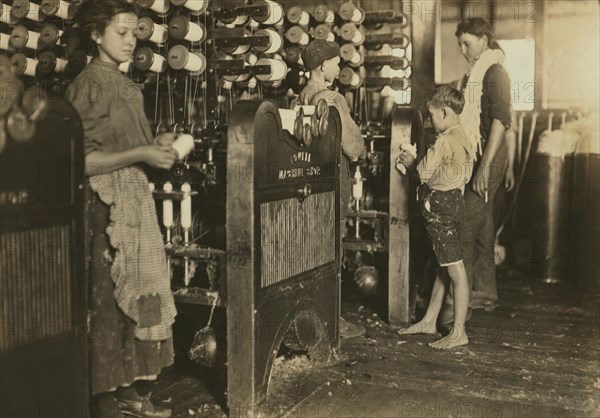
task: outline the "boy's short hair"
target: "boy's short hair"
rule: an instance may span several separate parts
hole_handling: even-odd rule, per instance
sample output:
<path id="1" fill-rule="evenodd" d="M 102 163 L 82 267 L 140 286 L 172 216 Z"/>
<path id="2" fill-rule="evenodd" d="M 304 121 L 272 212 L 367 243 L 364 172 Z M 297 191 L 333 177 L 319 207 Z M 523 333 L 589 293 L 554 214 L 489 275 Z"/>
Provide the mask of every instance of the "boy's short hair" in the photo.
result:
<path id="1" fill-rule="evenodd" d="M 463 94 L 458 90 L 448 85 L 443 85 L 436 88 L 426 101 L 426 106 L 431 106 L 437 108 L 448 107 L 453 110 L 456 114 L 460 114 L 464 108 L 465 100 Z"/>

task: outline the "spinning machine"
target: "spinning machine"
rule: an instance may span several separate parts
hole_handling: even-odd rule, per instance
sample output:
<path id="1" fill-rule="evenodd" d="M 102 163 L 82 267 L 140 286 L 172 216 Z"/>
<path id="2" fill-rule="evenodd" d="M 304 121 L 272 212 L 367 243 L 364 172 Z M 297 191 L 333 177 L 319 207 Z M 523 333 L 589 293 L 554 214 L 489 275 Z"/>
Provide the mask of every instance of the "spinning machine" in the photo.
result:
<path id="1" fill-rule="evenodd" d="M 137 31 L 138 44 L 132 59 L 119 69 L 143 87 L 147 114 L 155 134 L 171 131 L 179 134 L 174 145 L 180 157 L 169 173 L 149 172 L 165 242 L 176 303 L 207 306 L 212 311 L 206 327 L 196 334 L 188 355 L 205 366 L 215 366 L 218 352 L 226 352 L 229 412 L 235 414 L 253 409 L 267 394 L 272 363 L 281 344 L 307 351 L 312 358 L 327 359 L 339 343 L 340 282 L 342 258 L 359 286 L 372 293 L 387 276 L 387 290 L 380 284 L 378 292 L 387 296 L 390 323 L 410 321 L 409 181 L 396 172 L 393 165 L 402 143 L 422 143 L 423 125 L 419 109 L 424 91 L 433 86 L 433 42 L 431 23 L 414 22 L 402 12 L 401 2 L 317 1 L 281 1 L 135 0 L 141 11 Z M 0 47 L 25 85 L 44 92 L 50 107 L 92 58 L 69 50 L 60 37 L 72 23 L 79 1 L 53 0 L 33 1 L 3 1 L 0 13 Z M 339 42 L 342 68 L 336 87 L 346 98 L 355 121 L 361 126 L 368 158 L 351 168 L 354 175 L 353 202 L 340 202 L 340 170 L 342 126 L 337 111 L 326 103 L 289 109 L 292 99 L 301 91 L 309 76 L 300 57 L 303 49 L 313 38 Z M 15 106 L 2 110 L 10 140 L 19 136 L 8 129 L 18 119 L 24 128 L 32 123 L 33 107 Z M 226 343 L 217 343 L 211 322 L 215 309 L 226 310 Z M 341 205 L 353 205 L 344 229 L 339 227 Z M 426 25 L 426 39 L 411 36 L 419 25 Z M 426 51 L 413 59 L 413 49 Z"/>

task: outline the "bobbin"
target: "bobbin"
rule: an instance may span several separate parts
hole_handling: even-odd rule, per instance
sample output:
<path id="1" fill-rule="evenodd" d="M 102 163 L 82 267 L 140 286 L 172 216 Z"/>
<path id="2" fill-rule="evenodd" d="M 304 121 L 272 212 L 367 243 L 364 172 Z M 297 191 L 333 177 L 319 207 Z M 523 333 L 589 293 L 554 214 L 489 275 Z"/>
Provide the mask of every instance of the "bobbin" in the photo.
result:
<path id="1" fill-rule="evenodd" d="M 206 30 L 202 24 L 198 24 L 190 21 L 189 17 L 184 15 L 176 15 L 170 21 L 168 27 L 170 36 L 177 40 L 185 40 L 191 42 L 203 42 L 206 38 Z"/>
<path id="2" fill-rule="evenodd" d="M 27 57 L 21 53 L 15 53 L 11 58 L 11 63 L 14 74 L 20 75 L 35 76 L 36 69 L 37 65 L 37 60 L 32 59 Z"/>
<path id="3" fill-rule="evenodd" d="M 142 71 L 150 71 L 156 73 L 160 73 L 164 72 L 167 68 L 167 62 L 166 58 L 161 55 L 155 53 L 151 48 L 147 47 L 141 47 L 135 51 L 133 61 L 136 68 Z"/>
<path id="4" fill-rule="evenodd" d="M 283 46 L 283 40 L 280 34 L 274 30 L 270 29 L 261 29 L 255 32 L 254 36 L 268 36 L 270 41 L 268 45 L 264 46 L 254 46 L 254 50 L 260 53 L 270 54 L 278 52 Z"/>
<path id="5" fill-rule="evenodd" d="M 45 17 L 39 4 L 33 3 L 28 0 L 14 0 L 12 6 L 12 15 L 18 19 L 27 19 L 39 22 L 43 21 Z"/>
<path id="6" fill-rule="evenodd" d="M 194 51 L 190 52 L 184 45 L 175 45 L 169 49 L 167 56 L 167 60 L 170 67 L 176 70 L 184 69 L 188 71 L 193 75 L 200 75 L 206 68 L 206 59 L 202 53 L 198 51 Z"/>
<path id="7" fill-rule="evenodd" d="M 72 20 L 74 17 L 74 8 L 71 3 L 63 0 L 43 0 L 41 4 L 41 8 L 43 13 L 47 16 L 55 16 L 60 18 L 64 20 Z"/>
<path id="8" fill-rule="evenodd" d="M 138 23 L 135 34 L 138 39 L 144 41 L 149 41 L 161 46 L 163 44 L 168 40 L 168 28 L 163 25 L 156 24 L 149 16 L 139 17 Z"/>
<path id="9" fill-rule="evenodd" d="M 171 3 L 176 6 L 182 6 L 186 8 L 191 14 L 196 15 L 200 15 L 206 12 L 209 4 L 209 0 L 171 0 Z"/>
<path id="10" fill-rule="evenodd" d="M 170 8 L 170 4 L 169 0 L 135 0 L 138 5 L 143 8 L 151 9 L 152 10 L 162 17 L 166 15 Z"/>
<path id="11" fill-rule="evenodd" d="M 10 37 L 10 41 L 12 46 L 18 49 L 24 48 L 33 49 L 37 49 L 40 35 L 39 33 L 27 30 L 26 26 L 18 25 L 13 28 Z"/>
<path id="12" fill-rule="evenodd" d="M 40 31 L 39 40 L 39 46 L 43 48 L 51 47 L 59 43 L 60 38 L 64 32 L 58 29 L 57 26 L 52 23 L 46 23 Z"/>
<path id="13" fill-rule="evenodd" d="M 48 74 L 54 72 L 60 73 L 64 72 L 68 63 L 65 59 L 59 58 L 51 51 L 44 51 L 39 55 L 38 60 L 38 65 L 37 67 L 40 73 Z"/>
<path id="14" fill-rule="evenodd" d="M 258 80 L 265 81 L 276 81 L 283 80 L 287 73 L 288 68 L 284 61 L 276 59 L 270 58 L 262 58 L 257 61 L 256 65 L 259 66 L 266 65 L 270 66 L 270 72 L 267 74 L 257 74 L 255 75 Z"/>

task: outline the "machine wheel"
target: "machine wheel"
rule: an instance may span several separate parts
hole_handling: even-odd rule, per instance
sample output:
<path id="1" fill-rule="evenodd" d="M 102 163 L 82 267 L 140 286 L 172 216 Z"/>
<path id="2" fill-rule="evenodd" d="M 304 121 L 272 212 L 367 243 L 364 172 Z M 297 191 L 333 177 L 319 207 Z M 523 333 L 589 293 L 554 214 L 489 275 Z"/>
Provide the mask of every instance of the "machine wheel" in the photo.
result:
<path id="1" fill-rule="evenodd" d="M 298 314 L 290 323 L 282 342 L 289 348 L 293 350 L 298 350 L 307 351 L 310 358 L 316 361 L 328 361 L 331 351 L 325 325 L 314 312 L 305 311 Z"/>

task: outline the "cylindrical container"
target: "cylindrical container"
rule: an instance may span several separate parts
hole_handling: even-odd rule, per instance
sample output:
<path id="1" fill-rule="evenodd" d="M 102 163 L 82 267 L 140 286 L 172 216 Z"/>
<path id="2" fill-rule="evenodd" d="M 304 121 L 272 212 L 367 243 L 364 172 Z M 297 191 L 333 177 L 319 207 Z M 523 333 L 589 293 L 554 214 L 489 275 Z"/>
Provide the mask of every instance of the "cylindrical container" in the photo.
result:
<path id="1" fill-rule="evenodd" d="M 136 50 L 133 61 L 136 68 L 142 71 L 149 71 L 157 73 L 163 73 L 167 68 L 167 62 L 166 58 L 161 55 L 154 53 L 152 49 L 148 47 L 143 47 Z"/>
<path id="2" fill-rule="evenodd" d="M 28 0 L 14 0 L 12 6 L 12 13 L 16 18 L 21 19 L 27 19 L 39 22 L 43 21 L 45 19 L 45 15 L 42 13 L 42 9 L 39 4 L 32 2 Z"/>
<path id="3" fill-rule="evenodd" d="M 177 40 L 186 40 L 190 42 L 203 42 L 206 38 L 206 31 L 203 25 L 201 25 L 191 22 L 188 16 L 182 15 L 177 15 L 170 20 L 169 25 L 169 32 L 172 37 Z"/>
<path id="4" fill-rule="evenodd" d="M 44 47 L 52 47 L 58 43 L 64 31 L 58 29 L 55 24 L 50 23 L 46 23 L 42 28 L 40 32 L 39 41 L 39 46 Z"/>
<path id="5" fill-rule="evenodd" d="M 66 1 L 62 0 L 43 0 L 41 4 L 41 8 L 43 13 L 48 16 L 55 16 L 60 18 L 64 20 L 73 20 L 74 14 L 72 4 Z"/>
<path id="6" fill-rule="evenodd" d="M 269 54 L 278 52 L 282 48 L 283 44 L 283 39 L 279 33 L 271 29 L 263 29 L 255 32 L 254 36 L 268 36 L 270 40 L 269 44 L 266 46 L 255 46 L 254 49 L 259 53 L 265 53 Z"/>
<path id="7" fill-rule="evenodd" d="M 569 142 L 576 143 L 576 134 L 561 130 L 551 131 L 546 130 L 540 136 L 536 154 L 533 159 L 533 168 L 535 183 L 533 190 L 531 206 L 532 244 L 531 265 L 533 274 L 549 283 L 555 283 L 560 282 L 568 278 L 569 233 L 570 225 L 572 221 L 571 208 L 573 185 L 573 150 L 565 146 Z"/>
<path id="8" fill-rule="evenodd" d="M 182 6 L 189 10 L 191 14 L 198 15 L 202 14 L 207 11 L 209 1 L 207 0 L 171 0 L 171 3 L 177 6 Z"/>
<path id="9" fill-rule="evenodd" d="M 290 43 L 297 44 L 304 46 L 308 44 L 310 40 L 309 35 L 299 26 L 292 26 L 286 31 L 285 36 Z"/>
<path id="10" fill-rule="evenodd" d="M 12 14 L 12 7 L 6 4 L 0 3 L 0 21 L 4 23 L 9 24 L 11 25 L 16 23 L 17 22 L 17 18 Z"/>
<path id="11" fill-rule="evenodd" d="M 163 225 L 167 228 L 172 228 L 174 220 L 173 213 L 173 199 L 164 199 L 162 203 L 163 208 L 162 219 Z M 163 191 L 168 192 L 172 192 L 173 188 L 171 183 L 167 181 L 163 186 Z"/>
<path id="12" fill-rule="evenodd" d="M 11 33 L 11 45 L 18 49 L 23 48 L 33 49 L 37 49 L 40 36 L 40 34 L 36 32 L 27 30 L 27 28 L 20 25 L 16 25 L 13 29 Z"/>
<path id="13" fill-rule="evenodd" d="M 583 288 L 591 292 L 596 293 L 600 291 L 600 257 L 598 257 L 598 244 L 600 240 L 600 147 L 598 141 L 598 121 L 596 120 L 593 128 L 588 130 L 589 135 L 583 135 L 574 155 L 573 187 L 570 225 L 571 229 L 571 251 L 569 277 L 576 278 Z"/>
<path id="14" fill-rule="evenodd" d="M 167 58 L 170 67 L 176 70 L 184 69 L 195 75 L 201 74 L 206 68 L 206 59 L 202 53 L 198 51 L 190 52 L 184 45 L 175 45 L 169 50 Z"/>
<path id="15" fill-rule="evenodd" d="M 332 32 L 330 26 L 326 24 L 321 24 L 317 26 L 316 26 L 314 30 L 314 35 L 315 39 L 322 39 L 327 41 L 334 42 L 335 40 L 335 36 Z"/>
<path id="16" fill-rule="evenodd" d="M 286 16 L 289 22 L 296 25 L 304 26 L 308 26 L 310 22 L 310 15 L 305 11 L 303 11 L 301 7 L 297 5 L 294 5 L 289 8 Z"/>
<path id="17" fill-rule="evenodd" d="M 167 41 L 168 37 L 168 30 L 165 26 L 154 23 L 150 17 L 144 16 L 139 19 L 137 28 L 136 29 L 136 37 L 140 40 L 146 40 L 154 43 L 158 45 L 162 45 Z"/>
<path id="18" fill-rule="evenodd" d="M 48 74 L 54 72 L 61 73 L 65 71 L 68 62 L 64 59 L 58 58 L 56 56 L 53 52 L 49 51 L 45 51 L 39 55 L 38 62 L 38 68 L 41 73 Z"/>
<path id="19" fill-rule="evenodd" d="M 144 8 L 148 8 L 160 15 L 165 15 L 170 8 L 170 4 L 169 0 L 136 0 L 137 4 Z"/>
<path id="20" fill-rule="evenodd" d="M 257 74 L 256 78 L 262 81 L 276 81 L 283 80 L 287 73 L 287 66 L 283 60 L 280 60 L 268 58 L 262 58 L 257 61 L 256 65 L 269 65 L 271 69 L 270 74 Z"/>
<path id="21" fill-rule="evenodd" d="M 18 75 L 25 75 L 33 77 L 35 74 L 38 61 L 27 57 L 21 53 L 15 53 L 11 58 L 11 64 L 13 68 L 13 72 Z"/>
<path id="22" fill-rule="evenodd" d="M 349 67 L 346 67 L 340 70 L 339 76 L 339 80 L 341 84 L 347 86 L 356 87 L 360 86 L 362 80 L 359 74 L 357 73 Z"/>
<path id="23" fill-rule="evenodd" d="M 183 229 L 189 230 L 192 226 L 192 204 L 190 192 L 191 192 L 191 188 L 190 184 L 186 182 L 182 184 L 181 188 L 181 192 L 183 192 L 184 196 L 181 202 L 181 215 L 180 222 Z"/>
<path id="24" fill-rule="evenodd" d="M 10 48 L 10 37 L 8 34 L 0 33 L 0 49 L 5 50 L 9 50 Z"/>
<path id="25" fill-rule="evenodd" d="M 265 2 L 268 6 L 269 11 L 265 19 L 259 16 L 255 17 L 256 21 L 265 25 L 274 25 L 279 23 L 283 18 L 284 14 L 283 7 L 278 3 L 274 1 L 269 0 L 265 0 Z"/>
<path id="26" fill-rule="evenodd" d="M 333 23 L 335 19 L 335 13 L 330 9 L 328 5 L 324 4 L 320 4 L 315 7 L 313 16 L 317 22 L 328 23 Z"/>

